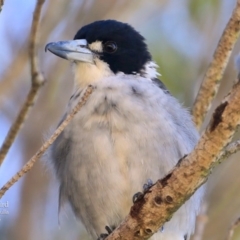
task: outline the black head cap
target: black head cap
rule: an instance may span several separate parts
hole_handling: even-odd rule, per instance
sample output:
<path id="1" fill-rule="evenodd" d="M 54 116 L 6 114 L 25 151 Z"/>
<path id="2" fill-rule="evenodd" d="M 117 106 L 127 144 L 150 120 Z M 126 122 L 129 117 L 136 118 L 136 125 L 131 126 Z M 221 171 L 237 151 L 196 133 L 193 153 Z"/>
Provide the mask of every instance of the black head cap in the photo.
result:
<path id="1" fill-rule="evenodd" d="M 104 51 L 100 55 L 100 59 L 108 63 L 111 70 L 115 73 L 119 72 L 123 72 L 127 74 L 130 74 L 134 72 L 138 73 L 143 67 L 145 63 L 151 60 L 151 56 L 144 41 L 144 39 L 134 28 L 127 24 L 113 20 L 104 20 L 100 21 L 97 21 L 83 27 L 78 31 L 73 40 L 80 39 L 86 39 L 89 44 L 90 44 L 96 41 L 101 41 L 103 45 L 110 41 L 117 45 L 116 51 L 111 53 Z"/>

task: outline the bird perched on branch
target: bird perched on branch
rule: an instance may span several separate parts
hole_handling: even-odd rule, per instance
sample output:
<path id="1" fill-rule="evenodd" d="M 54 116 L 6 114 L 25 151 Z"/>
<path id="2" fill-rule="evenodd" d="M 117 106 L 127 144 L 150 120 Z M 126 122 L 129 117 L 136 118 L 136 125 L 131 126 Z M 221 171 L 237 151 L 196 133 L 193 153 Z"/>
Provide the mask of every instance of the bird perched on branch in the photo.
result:
<path id="1" fill-rule="evenodd" d="M 94 90 L 87 102 L 53 144 L 50 153 L 51 159 L 59 184 L 59 206 L 68 201 L 77 217 L 81 219 L 87 230 L 94 239 L 104 237 L 105 225 L 112 230 L 126 217 L 132 204 L 132 196 L 141 189 L 145 182 L 150 179 L 154 182 L 163 177 L 175 166 L 179 159 L 192 150 L 198 139 L 198 134 L 191 120 L 191 116 L 169 92 L 158 78 L 157 66 L 153 61 L 142 36 L 129 25 L 113 20 L 97 21 L 83 27 L 77 32 L 73 40 L 67 41 L 53 42 L 46 45 L 46 49 L 58 56 L 72 62 L 74 77 L 74 89 L 66 110 L 66 115 L 77 104 L 88 85 L 92 85 Z M 195 219 L 198 212 L 202 196 L 201 188 L 174 214 L 171 220 L 150 239 L 163 240 L 186 240 L 194 230 Z"/>

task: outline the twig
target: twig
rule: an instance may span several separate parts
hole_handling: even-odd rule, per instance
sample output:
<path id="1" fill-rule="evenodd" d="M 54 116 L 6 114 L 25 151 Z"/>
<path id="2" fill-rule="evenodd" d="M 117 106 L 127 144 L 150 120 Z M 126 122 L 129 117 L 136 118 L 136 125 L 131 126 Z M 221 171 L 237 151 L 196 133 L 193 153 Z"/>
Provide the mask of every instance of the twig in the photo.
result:
<path id="1" fill-rule="evenodd" d="M 129 214 L 121 224 L 105 240 L 122 239 L 131 239 L 135 240 L 146 239 L 150 237 L 159 230 L 162 225 L 172 217 L 173 213 L 187 200 L 191 197 L 200 186 L 204 183 L 214 167 L 217 165 L 220 153 L 231 141 L 234 133 L 237 127 L 240 123 L 240 108 L 239 104 L 240 100 L 240 82 L 238 81 L 229 94 L 224 100 L 216 109 L 211 121 L 203 134 L 194 150 L 190 154 L 179 160 L 177 165 L 167 176 L 162 179 L 157 181 L 155 185 L 145 194 L 143 198 L 137 201 L 132 207 Z"/>
<path id="2" fill-rule="evenodd" d="M 64 129 L 67 126 L 74 116 L 82 107 L 86 102 L 89 97 L 92 93 L 94 88 L 90 85 L 89 85 L 86 90 L 83 96 L 78 103 L 73 109 L 63 122 L 61 124 L 52 135 L 42 146 L 32 158 L 24 165 L 22 169 L 13 176 L 0 190 L 0 199 L 11 186 L 16 182 L 26 173 L 32 168 L 34 164 L 44 153 L 55 140 Z"/>
<path id="3" fill-rule="evenodd" d="M 192 240 L 201 240 L 203 239 L 203 235 L 206 224 L 208 221 L 208 216 L 206 214 L 207 209 L 207 205 L 205 204 L 203 204 L 201 208 L 200 214 L 197 216 L 196 223 L 195 232 Z"/>
<path id="4" fill-rule="evenodd" d="M 227 240 L 231 240 L 233 236 L 235 230 L 240 224 L 240 216 L 232 225 L 229 232 L 227 239 Z"/>
<path id="5" fill-rule="evenodd" d="M 240 0 L 238 0 L 236 6 L 230 19 L 223 33 L 213 57 L 213 59 L 206 73 L 203 81 L 192 110 L 193 119 L 198 129 L 200 129 L 201 126 L 207 112 L 211 106 L 211 102 L 216 95 L 225 69 L 227 65 L 230 55 L 235 44 L 238 38 L 240 31 Z"/>
<path id="6" fill-rule="evenodd" d="M 2 8 L 4 4 L 4 0 L 0 0 L 0 13 L 2 10 Z"/>
<path id="7" fill-rule="evenodd" d="M 24 122 L 27 116 L 27 115 L 34 104 L 38 93 L 40 88 L 43 84 L 44 80 L 38 69 L 38 64 L 36 54 L 36 46 L 38 29 L 41 10 L 44 2 L 46 0 L 38 0 L 38 1 L 35 8 L 32 25 L 30 36 L 29 51 L 31 70 L 32 85 L 27 97 L 15 121 L 12 125 L 8 133 L 0 150 L 0 167 L 4 160 L 4 159 L 8 152 Z"/>
<path id="8" fill-rule="evenodd" d="M 40 20 L 41 10 L 45 0 L 38 0 L 35 10 L 33 18 L 31 31 L 30 35 L 29 48 L 29 53 L 31 69 L 32 83 L 34 85 L 42 85 L 44 80 L 43 79 L 42 75 L 40 74 L 38 60 L 36 52 L 37 52 L 37 45 L 36 47 L 38 32 L 39 24 Z"/>

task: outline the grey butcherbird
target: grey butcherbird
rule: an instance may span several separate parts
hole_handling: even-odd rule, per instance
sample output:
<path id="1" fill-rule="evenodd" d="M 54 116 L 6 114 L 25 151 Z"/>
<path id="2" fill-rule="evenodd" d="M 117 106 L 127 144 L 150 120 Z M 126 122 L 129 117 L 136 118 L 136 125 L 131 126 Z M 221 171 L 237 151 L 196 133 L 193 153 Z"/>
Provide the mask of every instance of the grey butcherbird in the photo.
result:
<path id="1" fill-rule="evenodd" d="M 153 61 L 142 36 L 129 25 L 112 20 L 98 21 L 82 27 L 71 41 L 63 41 L 47 44 L 46 49 L 58 56 L 71 61 L 73 66 L 75 86 L 66 111 L 68 113 L 77 102 L 88 85 L 93 85 L 95 89 L 85 105 L 54 143 L 50 151 L 50 158 L 60 185 L 59 198 L 60 207 L 64 201 L 69 201 L 76 216 L 79 217 L 92 237 L 96 239 L 105 231 L 105 225 L 113 228 L 119 224 L 128 213 L 132 204 L 131 200 L 133 195 L 140 190 L 145 182 L 150 178 L 153 182 L 163 177 L 174 167 L 179 159 L 192 150 L 198 139 L 198 134 L 191 120 L 191 116 L 168 91 L 160 80 L 158 80 L 157 66 Z M 204 190 L 200 189 L 174 214 L 171 220 L 164 225 L 164 231 L 157 232 L 151 239 L 166 240 L 182 240 L 189 239 L 194 229 L 195 222 Z"/>

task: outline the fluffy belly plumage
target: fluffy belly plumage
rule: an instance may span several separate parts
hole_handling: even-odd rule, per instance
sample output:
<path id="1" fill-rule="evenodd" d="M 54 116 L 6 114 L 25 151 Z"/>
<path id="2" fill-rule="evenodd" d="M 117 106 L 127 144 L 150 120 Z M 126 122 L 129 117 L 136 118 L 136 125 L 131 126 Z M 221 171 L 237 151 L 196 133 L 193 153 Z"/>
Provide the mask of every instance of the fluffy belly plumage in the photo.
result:
<path id="1" fill-rule="evenodd" d="M 168 109 L 161 95 L 166 93 L 151 83 L 141 79 L 137 82 L 128 79 L 121 81 L 112 77 L 100 85 L 96 84 L 96 88 L 87 103 L 57 140 L 53 147 L 52 158 L 57 170 L 57 175 L 60 181 L 60 205 L 65 199 L 69 201 L 74 211 L 94 238 L 104 231 L 105 226 L 117 226 L 128 213 L 132 204 L 132 195 L 141 190 L 144 183 L 149 179 L 154 182 L 168 173 L 182 156 L 190 152 L 197 141 L 198 136 L 194 128 L 189 115 L 170 94 L 167 101 L 173 101 L 173 109 Z M 165 227 L 166 233 L 173 228 L 176 232 L 180 231 L 188 233 L 193 228 L 201 192 L 199 196 L 193 197 L 175 214 L 173 218 Z M 179 109 L 182 113 L 181 117 L 175 114 Z M 57 157 L 53 152 L 58 152 Z"/>

